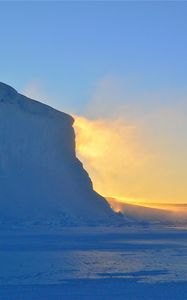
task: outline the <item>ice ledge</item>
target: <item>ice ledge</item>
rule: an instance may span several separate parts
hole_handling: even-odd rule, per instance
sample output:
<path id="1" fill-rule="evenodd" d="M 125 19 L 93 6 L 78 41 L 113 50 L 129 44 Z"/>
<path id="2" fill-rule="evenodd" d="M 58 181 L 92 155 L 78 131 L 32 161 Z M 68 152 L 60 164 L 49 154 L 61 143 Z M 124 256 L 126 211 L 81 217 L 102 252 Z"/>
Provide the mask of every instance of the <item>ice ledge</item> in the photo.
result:
<path id="1" fill-rule="evenodd" d="M 15 89 L 8 85 L 1 82 L 0 83 L 0 101 L 1 101 L 5 100 L 4 101 L 12 98 L 16 96 L 14 95 L 17 95 L 17 91 Z"/>
<path id="2" fill-rule="evenodd" d="M 74 121 L 73 117 L 61 111 L 56 110 L 52 107 L 33 99 L 31 99 L 23 95 L 18 93 L 15 89 L 8 85 L 4 83 L 0 82 L 0 104 L 2 103 L 15 104 L 23 110 L 27 110 L 27 112 L 28 112 L 41 115 L 42 114 L 46 115 L 47 116 L 51 116 L 63 118 L 68 121 L 71 126 L 74 122 Z"/>

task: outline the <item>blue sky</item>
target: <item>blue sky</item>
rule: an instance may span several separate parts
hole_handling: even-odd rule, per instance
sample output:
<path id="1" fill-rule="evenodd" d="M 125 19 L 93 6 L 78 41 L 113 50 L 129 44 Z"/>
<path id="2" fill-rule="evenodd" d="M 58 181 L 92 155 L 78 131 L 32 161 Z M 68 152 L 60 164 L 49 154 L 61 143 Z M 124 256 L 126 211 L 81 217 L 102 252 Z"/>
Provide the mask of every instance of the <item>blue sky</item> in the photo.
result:
<path id="1" fill-rule="evenodd" d="M 186 56 L 187 44 L 187 24 L 186 20 L 187 10 L 187 2 L 79 2 L 0 2 L 1 17 L 0 22 L 0 39 L 1 43 L 0 50 L 0 62 L 1 76 L 0 80 L 9 84 L 21 91 L 31 83 L 36 82 L 51 99 L 51 104 L 80 113 L 90 99 L 98 83 L 108 76 L 120 78 L 132 79 L 133 90 L 142 90 L 146 92 L 168 90 L 184 90 L 187 83 L 187 60 Z"/>

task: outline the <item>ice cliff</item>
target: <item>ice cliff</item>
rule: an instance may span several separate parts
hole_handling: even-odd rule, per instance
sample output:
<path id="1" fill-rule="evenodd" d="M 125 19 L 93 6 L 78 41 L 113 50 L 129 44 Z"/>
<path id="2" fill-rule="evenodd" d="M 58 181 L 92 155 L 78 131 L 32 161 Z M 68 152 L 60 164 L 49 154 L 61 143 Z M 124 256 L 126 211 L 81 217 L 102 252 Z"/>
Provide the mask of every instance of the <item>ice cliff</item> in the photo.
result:
<path id="1" fill-rule="evenodd" d="M 73 118 L 69 115 L 54 109 L 37 101 L 28 98 L 20 94 L 10 86 L 0 83 L 0 217 L 1 221 L 22 220 L 22 221 L 41 220 L 60 220 L 64 223 L 74 221 L 78 223 L 83 221 L 88 222 L 104 222 L 116 216 L 104 198 L 97 194 L 93 189 L 91 181 L 87 173 L 84 169 L 80 161 L 76 158 L 75 149 L 75 136 L 73 128 Z"/>

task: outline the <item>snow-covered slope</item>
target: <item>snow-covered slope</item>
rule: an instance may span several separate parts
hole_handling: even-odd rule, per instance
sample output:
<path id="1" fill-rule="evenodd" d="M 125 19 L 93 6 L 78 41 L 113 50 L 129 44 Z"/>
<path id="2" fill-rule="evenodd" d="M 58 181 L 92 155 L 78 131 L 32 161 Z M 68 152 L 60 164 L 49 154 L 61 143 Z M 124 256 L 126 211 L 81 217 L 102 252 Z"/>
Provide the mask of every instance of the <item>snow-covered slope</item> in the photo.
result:
<path id="1" fill-rule="evenodd" d="M 104 198 L 94 192 L 90 178 L 75 154 L 75 137 L 73 127 L 73 118 L 70 116 L 41 103 L 30 99 L 18 93 L 12 88 L 0 82 L 0 215 L 1 221 L 8 220 L 20 220 L 24 221 L 57 219 L 65 223 L 74 220 L 78 222 L 85 221 L 97 222 L 110 220 L 115 215 Z"/>

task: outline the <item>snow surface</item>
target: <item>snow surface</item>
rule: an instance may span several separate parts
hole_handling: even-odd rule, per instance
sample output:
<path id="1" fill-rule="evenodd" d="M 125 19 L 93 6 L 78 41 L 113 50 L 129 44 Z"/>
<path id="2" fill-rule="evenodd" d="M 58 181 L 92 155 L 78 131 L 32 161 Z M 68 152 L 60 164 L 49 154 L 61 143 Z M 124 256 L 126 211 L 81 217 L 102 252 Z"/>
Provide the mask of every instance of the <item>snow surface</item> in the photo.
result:
<path id="1" fill-rule="evenodd" d="M 96 300 L 100 299 L 121 300 L 183 300 L 187 299 L 187 266 L 186 262 L 187 254 L 187 230 L 183 229 L 156 227 L 147 227 L 123 226 L 122 228 L 96 227 L 63 228 L 57 232 L 49 233 L 23 231 L 15 230 L 10 232 L 0 231 L 0 299 L 15 300 L 32 300 L 36 299 L 63 300 Z"/>
<path id="2" fill-rule="evenodd" d="M 104 198 L 94 192 L 90 178 L 75 154 L 75 137 L 73 127 L 73 118 L 48 106 L 19 94 L 12 88 L 0 82 L 0 190 L 0 221 L 3 222 L 15 223 L 21 221 L 38 223 L 47 221 L 56 222 L 61 222 L 62 225 L 67 224 L 80 224 L 86 222 L 94 223 L 111 221 L 116 216 Z"/>

